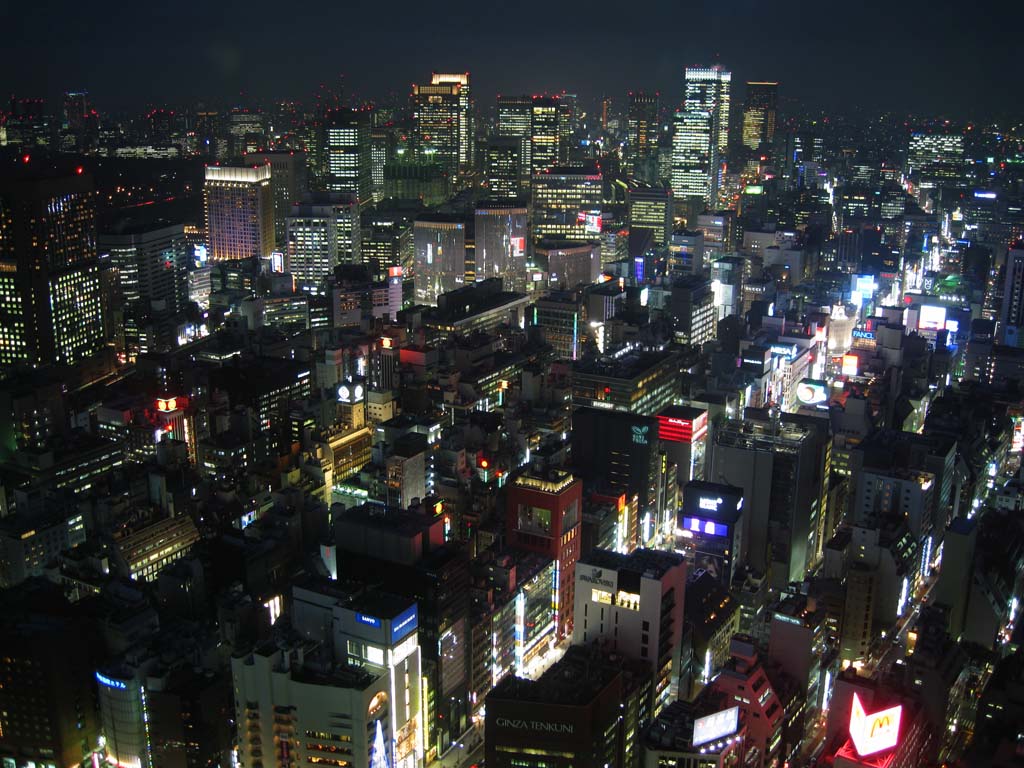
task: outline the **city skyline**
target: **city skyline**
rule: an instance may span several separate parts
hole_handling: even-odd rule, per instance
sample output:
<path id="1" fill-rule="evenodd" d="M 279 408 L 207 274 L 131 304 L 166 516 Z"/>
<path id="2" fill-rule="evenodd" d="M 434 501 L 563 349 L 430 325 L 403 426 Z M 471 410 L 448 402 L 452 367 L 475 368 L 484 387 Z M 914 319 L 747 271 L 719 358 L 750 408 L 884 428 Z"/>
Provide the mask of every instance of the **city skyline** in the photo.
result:
<path id="1" fill-rule="evenodd" d="M 250 23 L 215 26 L 202 23 L 198 6 L 173 13 L 151 5 L 132 14 L 97 14 L 93 8 L 63 3 L 54 15 L 44 3 L 4 15 L 9 55 L 23 64 L 0 73 L 0 92 L 54 99 L 65 90 L 89 90 L 96 102 L 111 109 L 203 102 L 303 100 L 322 83 L 334 83 L 342 73 L 353 96 L 371 99 L 407 98 L 410 83 L 422 76 L 420 62 L 429 60 L 437 71 L 472 71 L 477 105 L 491 105 L 496 94 L 574 91 L 587 100 L 639 90 L 660 91 L 666 104 L 683 101 L 685 66 L 721 64 L 734 72 L 738 80 L 779 80 L 785 97 L 811 109 L 888 111 L 896 110 L 982 119 L 1013 113 L 1011 84 L 1024 76 L 1024 63 L 1006 46 L 989 46 L 982 25 L 958 25 L 936 5 L 926 15 L 908 7 L 868 3 L 857 10 L 865 24 L 840 24 L 801 2 L 765 5 L 746 1 L 716 9 L 659 3 L 634 22 L 623 24 L 622 10 L 608 1 L 590 6 L 564 26 L 536 24 L 525 10 L 495 18 L 460 0 L 440 14 L 400 1 L 386 26 L 372 19 L 378 7 L 362 2 L 318 9 L 315 15 L 291 8 L 286 18 L 275 17 L 271 8 L 227 2 L 218 7 L 223 18 L 252 18 Z M 273 43 L 265 43 L 257 33 L 260 17 L 274 25 Z M 1012 27 L 1023 11 L 1006 7 L 999 26 Z M 352 24 L 361 27 L 358 35 L 334 33 Z M 972 84 L 969 88 L 950 88 L 956 82 Z M 612 56 L 602 55 L 602 45 L 609 45 Z"/>

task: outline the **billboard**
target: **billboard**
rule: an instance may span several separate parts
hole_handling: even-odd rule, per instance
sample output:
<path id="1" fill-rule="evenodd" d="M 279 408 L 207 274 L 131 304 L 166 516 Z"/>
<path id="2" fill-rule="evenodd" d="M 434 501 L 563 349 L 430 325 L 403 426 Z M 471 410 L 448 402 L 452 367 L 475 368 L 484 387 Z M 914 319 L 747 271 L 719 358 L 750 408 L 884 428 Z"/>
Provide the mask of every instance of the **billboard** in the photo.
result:
<path id="1" fill-rule="evenodd" d="M 927 305 L 922 305 L 919 310 L 918 327 L 919 330 L 928 330 L 937 331 L 945 328 L 946 308 L 942 307 Z"/>
<path id="2" fill-rule="evenodd" d="M 600 234 L 602 230 L 602 216 L 600 211 L 580 211 L 577 216 L 577 224 L 583 224 L 584 233 L 589 234 Z"/>
<path id="3" fill-rule="evenodd" d="M 391 620 L 391 643 L 395 644 L 414 631 L 418 628 L 418 616 L 417 605 L 413 604 L 410 608 L 400 614 Z"/>
<path id="4" fill-rule="evenodd" d="M 707 432 L 707 412 L 704 412 L 694 419 L 689 419 L 669 416 L 661 413 L 657 417 L 659 425 L 659 435 L 660 439 L 671 442 L 691 443 L 705 436 Z"/>
<path id="5" fill-rule="evenodd" d="M 899 733 L 902 709 L 899 705 L 870 714 L 865 712 L 858 695 L 854 692 L 853 697 L 849 732 L 851 739 L 858 754 L 863 757 L 895 747 L 899 740 Z"/>
<path id="6" fill-rule="evenodd" d="M 694 725 L 692 745 L 696 747 L 717 739 L 732 735 L 738 730 L 739 722 L 739 707 L 733 707 L 707 716 L 696 719 Z"/>
<path id="7" fill-rule="evenodd" d="M 825 381 L 806 378 L 797 383 L 796 394 L 797 399 L 801 404 L 808 405 L 815 405 L 826 402 L 829 398 L 827 384 Z"/>
<path id="8" fill-rule="evenodd" d="M 695 517 L 684 516 L 682 528 L 686 531 L 708 535 L 723 537 L 728 535 L 729 531 L 728 525 L 711 520 L 707 520 Z"/>
<path id="9" fill-rule="evenodd" d="M 842 356 L 842 374 L 846 376 L 857 376 L 859 369 L 859 357 L 854 354 L 846 354 Z"/>

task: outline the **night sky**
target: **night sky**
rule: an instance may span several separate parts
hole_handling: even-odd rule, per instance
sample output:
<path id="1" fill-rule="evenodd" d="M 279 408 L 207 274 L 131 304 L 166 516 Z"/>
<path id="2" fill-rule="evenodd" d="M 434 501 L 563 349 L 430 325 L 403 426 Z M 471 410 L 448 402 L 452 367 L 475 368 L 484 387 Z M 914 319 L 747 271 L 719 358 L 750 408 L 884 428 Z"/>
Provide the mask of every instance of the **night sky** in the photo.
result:
<path id="1" fill-rule="evenodd" d="M 610 2 L 535 2 L 336 0 L 296 3 L 248 0 L 117 3 L 103 0 L 51 2 L 0 0 L 0 34 L 3 40 L 0 92 L 58 97 L 62 90 L 89 89 L 100 109 L 131 108 L 152 104 L 230 103 L 241 91 L 257 99 L 287 98 L 307 99 L 319 83 L 334 80 L 343 72 L 349 92 L 369 99 L 408 94 L 410 82 L 428 77 L 431 69 L 471 70 L 478 106 L 491 106 L 494 94 L 569 90 L 590 101 L 608 93 L 615 99 L 631 89 L 658 89 L 668 101 L 681 97 L 684 66 L 719 62 L 733 69 L 734 80 L 779 79 L 785 96 L 815 108 L 886 110 L 983 118 L 1020 112 L 1024 62 L 1016 30 L 1024 28 L 1024 3 L 875 0 L 777 0 Z"/>

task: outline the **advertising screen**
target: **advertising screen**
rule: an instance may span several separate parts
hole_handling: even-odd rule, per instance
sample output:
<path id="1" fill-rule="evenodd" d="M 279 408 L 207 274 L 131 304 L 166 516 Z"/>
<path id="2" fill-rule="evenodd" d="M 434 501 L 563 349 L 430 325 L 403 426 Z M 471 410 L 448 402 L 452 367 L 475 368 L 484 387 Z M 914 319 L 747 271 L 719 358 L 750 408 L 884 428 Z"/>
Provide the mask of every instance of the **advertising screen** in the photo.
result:
<path id="1" fill-rule="evenodd" d="M 727 536 L 729 530 L 727 525 L 710 520 L 706 520 L 694 517 L 683 517 L 683 528 L 684 530 L 707 535 L 720 536 Z"/>
<path id="2" fill-rule="evenodd" d="M 723 737 L 732 735 L 738 730 L 739 720 L 739 707 L 733 707 L 704 717 L 699 718 L 694 721 L 694 727 L 692 745 L 696 747 Z"/>
<path id="3" fill-rule="evenodd" d="M 816 405 L 828 401 L 828 395 L 827 382 L 813 379 L 803 379 L 797 384 L 796 395 L 798 401 L 803 404 L 808 405 Z"/>
<path id="4" fill-rule="evenodd" d="M 941 307 L 926 305 L 922 305 L 919 312 L 918 327 L 919 330 L 932 330 L 937 331 L 945 328 L 946 311 L 945 307 Z"/>
<path id="5" fill-rule="evenodd" d="M 851 354 L 847 354 L 842 356 L 842 374 L 848 376 L 857 376 L 859 369 L 859 359 L 857 355 Z"/>

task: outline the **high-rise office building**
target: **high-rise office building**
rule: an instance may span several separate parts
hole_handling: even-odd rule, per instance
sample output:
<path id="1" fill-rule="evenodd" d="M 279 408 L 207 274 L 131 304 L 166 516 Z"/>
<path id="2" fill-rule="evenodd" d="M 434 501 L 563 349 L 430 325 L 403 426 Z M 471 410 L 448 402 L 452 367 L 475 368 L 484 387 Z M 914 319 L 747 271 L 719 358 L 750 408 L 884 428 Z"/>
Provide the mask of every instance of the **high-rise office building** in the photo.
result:
<path id="1" fill-rule="evenodd" d="M 707 478 L 711 482 L 724 483 L 742 488 L 745 501 L 743 538 L 747 543 L 748 563 L 763 574 L 771 569 L 772 583 L 780 588 L 791 582 L 801 580 L 814 560 L 817 547 L 820 486 L 817 481 L 820 457 L 816 455 L 815 432 L 804 424 L 781 422 L 777 417 L 769 421 L 731 420 L 716 429 Z"/>
<path id="2" fill-rule="evenodd" d="M 497 120 L 496 133 L 498 138 L 513 139 L 518 140 L 520 148 L 519 154 L 520 172 L 520 180 L 525 183 L 529 182 L 531 163 L 531 126 L 533 99 L 529 96 L 506 96 L 498 95 L 497 100 Z"/>
<path id="3" fill-rule="evenodd" d="M 137 222 L 128 217 L 118 221 L 99 235 L 98 243 L 101 262 L 107 261 L 116 271 L 124 315 L 125 348 L 130 359 L 141 350 L 139 333 L 143 320 L 152 313 L 175 313 L 183 310 L 188 301 L 188 266 L 193 254 L 188 245 L 184 225 L 163 220 Z"/>
<path id="4" fill-rule="evenodd" d="M 511 200 L 518 198 L 522 193 L 522 156 L 523 140 L 517 137 L 495 137 L 490 140 L 485 151 L 485 176 L 490 198 L 495 199 Z"/>
<path id="5" fill-rule="evenodd" d="M 656 168 L 649 167 L 656 156 L 659 134 L 659 93 L 649 94 L 643 92 L 629 93 L 629 103 L 627 119 L 628 141 L 628 155 L 633 177 L 649 181 L 656 179 Z"/>
<path id="6" fill-rule="evenodd" d="M 778 82 L 746 82 L 747 89 L 743 115 L 742 140 L 744 146 L 753 151 L 763 151 L 770 147 L 775 132 L 777 116 Z"/>
<path id="7" fill-rule="evenodd" d="M 545 173 L 561 163 L 562 127 L 563 117 L 560 100 L 556 97 L 536 96 L 532 100 L 530 116 L 530 172 L 532 176 Z"/>
<path id="8" fill-rule="evenodd" d="M 534 255 L 537 266 L 543 268 L 548 276 L 548 286 L 564 290 L 571 290 L 594 283 L 600 275 L 601 263 L 601 252 L 600 243 L 595 241 L 578 241 L 543 239 L 535 244 Z M 574 336 L 574 347 L 580 336 L 578 327 Z"/>
<path id="9" fill-rule="evenodd" d="M 61 364 L 74 365 L 98 353 L 104 344 L 99 268 L 97 261 L 95 193 L 92 178 L 80 169 L 70 176 L 39 171 L 27 163 L 0 181 L 0 366 Z"/>
<path id="10" fill-rule="evenodd" d="M 929 189 L 947 183 L 963 180 L 965 172 L 965 143 L 963 133 L 925 130 L 912 132 L 909 138 L 906 173 L 924 189 Z"/>
<path id="11" fill-rule="evenodd" d="M 413 142 L 415 150 L 421 160 L 438 163 L 451 180 L 457 176 L 460 166 L 460 137 L 463 133 L 462 124 L 468 117 L 462 112 L 465 100 L 462 94 L 463 86 L 457 82 L 420 85 L 414 83 L 412 95 L 413 117 Z"/>
<path id="12" fill-rule="evenodd" d="M 686 94 L 682 109 L 675 112 L 671 187 L 676 199 L 693 207 L 713 203 L 717 198 L 719 183 L 719 166 L 727 154 L 730 108 L 731 72 L 717 65 L 712 67 L 686 67 Z"/>
<path id="13" fill-rule="evenodd" d="M 504 289 L 510 291 L 524 292 L 526 287 L 526 251 L 528 232 L 528 211 L 526 206 L 499 202 L 484 202 L 477 206 L 475 213 L 475 277 L 477 281 L 493 277 L 502 277 Z"/>
<path id="14" fill-rule="evenodd" d="M 472 170 L 475 166 L 476 135 L 475 131 L 474 106 L 470 89 L 470 73 L 432 73 L 431 85 L 459 85 L 458 160 L 459 171 L 464 173 Z"/>
<path id="15" fill-rule="evenodd" d="M 245 159 L 255 165 L 271 165 L 271 186 L 273 193 L 275 224 L 274 222 L 275 247 L 280 250 L 284 250 L 286 243 L 286 219 L 290 215 L 292 204 L 301 199 L 307 190 L 307 161 L 304 152 L 293 150 L 280 150 L 276 151 L 264 151 L 248 154 Z"/>
<path id="16" fill-rule="evenodd" d="M 603 187 L 601 170 L 596 165 L 585 168 L 570 168 L 554 167 L 535 173 L 532 185 L 533 235 L 536 239 L 547 238 L 574 240 L 588 240 L 598 238 L 601 232 Z"/>
<path id="17" fill-rule="evenodd" d="M 394 132 L 389 125 L 378 125 L 371 129 L 370 136 L 371 184 L 372 196 L 374 203 L 380 203 L 384 198 L 385 176 L 385 167 L 394 160 L 397 142 Z"/>
<path id="18" fill-rule="evenodd" d="M 327 191 L 348 193 L 356 196 L 361 210 L 372 201 L 372 163 L 370 130 L 372 111 L 367 109 L 338 109 L 328 114 L 324 133 L 325 137 L 326 185 Z"/>
<path id="19" fill-rule="evenodd" d="M 209 258 L 214 261 L 268 258 L 274 248 L 274 203 L 271 183 L 272 173 L 270 164 L 258 166 L 208 166 L 205 170 L 204 203 Z"/>
<path id="20" fill-rule="evenodd" d="M 582 515 L 582 482 L 565 471 L 554 469 L 544 475 L 523 474 L 510 483 L 507 496 L 506 525 L 510 543 L 515 547 L 542 554 L 556 561 L 555 582 L 552 596 L 556 633 L 559 638 L 566 637 L 572 630 L 575 575 L 575 566 L 580 554 L 580 539 Z"/>
<path id="21" fill-rule="evenodd" d="M 1006 259 L 1000 322 L 1004 343 L 1014 346 L 1021 346 L 1024 342 L 1024 282 L 1024 242 L 1017 242 L 1010 247 Z"/>
<path id="22" fill-rule="evenodd" d="M 687 566 L 684 555 L 640 548 L 628 554 L 598 549 L 580 558 L 575 571 L 576 588 L 573 613 L 573 642 L 577 645 L 603 641 L 628 658 L 651 664 L 654 671 L 653 715 L 677 697 L 681 665 L 680 658 L 684 627 L 683 616 Z"/>
<path id="23" fill-rule="evenodd" d="M 667 245 L 672 231 L 673 211 L 672 190 L 669 188 L 638 183 L 632 183 L 627 191 L 627 206 L 630 230 L 641 228 L 650 230 L 652 234 L 653 246 L 660 247 Z"/>
<path id="24" fill-rule="evenodd" d="M 414 251 L 414 272 L 415 302 L 421 304 L 436 304 L 438 296 L 462 286 L 465 282 L 467 241 L 466 222 L 460 217 L 442 214 L 428 214 L 417 217 L 413 227 Z"/>
<path id="25" fill-rule="evenodd" d="M 355 195 L 347 193 L 317 193 L 293 204 L 287 222 L 286 271 L 292 274 L 301 289 L 319 294 L 324 288 L 324 280 L 331 275 L 337 265 L 361 263 L 361 228 L 358 202 Z"/>

